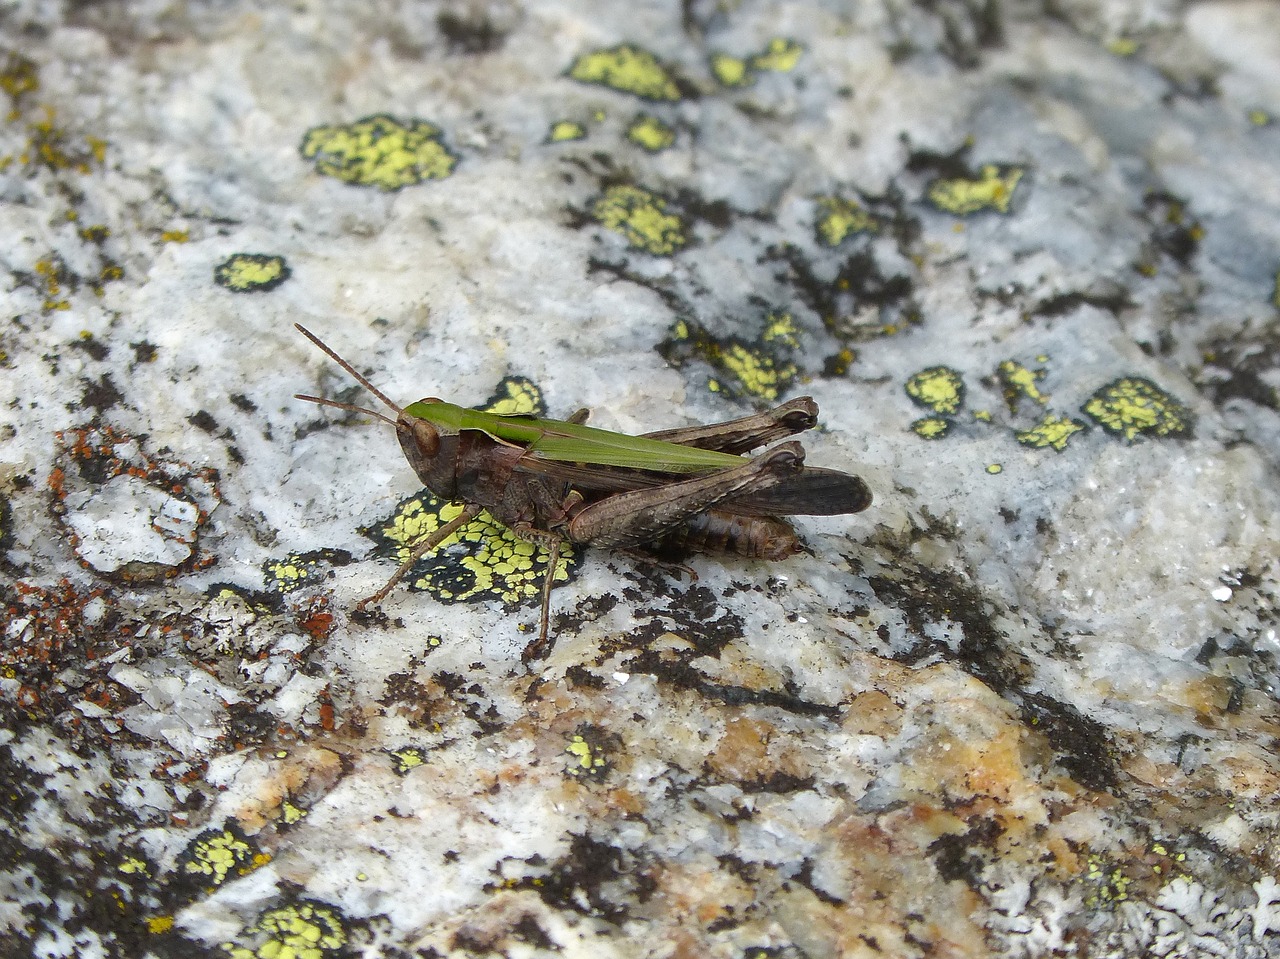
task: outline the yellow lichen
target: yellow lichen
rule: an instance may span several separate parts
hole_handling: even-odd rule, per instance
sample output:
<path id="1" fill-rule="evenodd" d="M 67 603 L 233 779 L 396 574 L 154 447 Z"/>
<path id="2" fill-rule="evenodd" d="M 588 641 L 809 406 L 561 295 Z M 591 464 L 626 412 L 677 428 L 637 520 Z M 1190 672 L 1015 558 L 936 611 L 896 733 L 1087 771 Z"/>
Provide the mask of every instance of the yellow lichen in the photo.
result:
<path id="1" fill-rule="evenodd" d="M 280 560 L 268 560 L 262 567 L 266 587 L 274 592 L 286 594 L 305 586 L 313 585 L 324 578 L 332 566 L 349 564 L 351 557 L 345 550 L 321 549 L 302 553 L 292 553 Z M 242 601 L 249 602 L 246 597 L 236 597 Z"/>
<path id="2" fill-rule="evenodd" d="M 796 67 L 804 48 L 796 42 L 783 38 L 775 38 L 770 40 L 765 50 L 751 59 L 751 64 L 755 69 L 779 72 L 788 72 Z"/>
<path id="3" fill-rule="evenodd" d="M 1189 435 L 1192 427 L 1192 415 L 1189 409 L 1149 380 L 1139 377 L 1125 377 L 1098 390 L 1082 407 L 1084 413 L 1097 422 L 1106 431 L 1131 441 L 1140 435 L 1159 437 L 1176 437 Z"/>
<path id="4" fill-rule="evenodd" d="M 189 874 L 208 876 L 215 886 L 220 885 L 233 871 L 240 872 L 247 871 L 246 866 L 252 863 L 251 855 L 253 851 L 248 842 L 229 831 L 202 835 L 189 849 L 184 871 Z"/>
<path id="5" fill-rule="evenodd" d="M 790 313 L 774 313 L 767 317 L 759 339 L 753 342 L 745 342 L 735 337 L 716 337 L 698 324 L 683 320 L 675 322 L 658 350 L 668 361 L 678 366 L 695 359 L 709 364 L 715 370 L 733 378 L 732 384 L 714 378 L 708 381 L 708 388 L 714 392 L 723 390 L 739 394 L 745 394 L 772 401 L 778 398 L 800 373 L 798 367 L 785 358 L 785 353 L 797 344 L 797 331 Z"/>
<path id="6" fill-rule="evenodd" d="M 817 197 L 819 212 L 815 227 L 819 239 L 824 245 L 832 247 L 836 246 L 849 236 L 863 232 L 875 232 L 878 228 L 877 221 L 857 202 L 834 196 Z"/>
<path id="7" fill-rule="evenodd" d="M 64 264 L 57 258 L 38 260 L 35 265 L 35 273 L 44 279 L 45 297 L 42 306 L 46 312 L 70 310 L 71 303 L 63 297 L 64 287 L 68 279 L 68 272 Z"/>
<path id="8" fill-rule="evenodd" d="M 582 124 L 567 120 L 561 120 L 553 124 L 548 135 L 548 142 L 561 142 L 581 140 L 587 136 L 586 129 Z"/>
<path id="9" fill-rule="evenodd" d="M 957 371 L 944 366 L 938 366 L 919 371 L 908 379 L 905 385 L 906 393 L 917 403 L 940 414 L 953 414 L 958 411 L 963 401 L 964 391 L 963 379 Z"/>
<path id="10" fill-rule="evenodd" d="M 534 383 L 523 377 L 508 377 L 503 379 L 482 407 L 486 412 L 502 415 L 538 415 L 545 410 L 542 392 Z"/>
<path id="11" fill-rule="evenodd" d="M 934 440 L 943 438 L 950 430 L 952 425 L 950 421 L 942 417 L 934 416 L 918 419 L 911 424 L 910 429 L 923 439 Z"/>
<path id="12" fill-rule="evenodd" d="M 567 773 L 571 776 L 579 777 L 584 776 L 598 776 L 607 770 L 608 761 L 595 746 L 583 734 L 574 734 L 565 750 L 572 758 Z"/>
<path id="13" fill-rule="evenodd" d="M 627 131 L 627 136 L 629 140 L 647 151 L 656 153 L 668 148 L 675 143 L 675 132 L 671 127 L 654 117 L 642 114 L 636 118 Z"/>
<path id="14" fill-rule="evenodd" d="M 741 385 L 742 390 L 751 395 L 770 401 L 776 400 L 782 391 L 798 374 L 798 368 L 792 363 L 778 361 L 768 354 L 740 343 L 727 343 L 718 356 L 720 367 L 733 375 Z"/>
<path id="15" fill-rule="evenodd" d="M 1023 169 L 1016 167 L 1007 168 L 1002 172 L 998 166 L 990 164 L 983 166 L 977 178 L 960 178 L 935 180 L 928 188 L 927 195 L 930 202 L 943 211 L 956 215 L 967 215 L 990 209 L 1002 213 L 1007 213 L 1015 190 L 1024 173 Z"/>
<path id="16" fill-rule="evenodd" d="M 31 121 L 28 125 L 29 135 L 23 150 L 16 159 L 24 165 L 31 167 L 44 167 L 53 171 L 71 170 L 83 174 L 90 173 L 95 163 L 100 166 L 105 159 L 106 141 L 87 135 L 84 140 L 84 147 L 77 147 L 68 142 L 67 132 L 55 123 L 55 110 L 45 106 L 43 118 Z"/>
<path id="17" fill-rule="evenodd" d="M 639 187 L 627 185 L 609 187 L 593 206 L 592 213 L 595 219 L 607 228 L 621 234 L 631 246 L 655 255 L 670 255 L 683 247 L 687 242 L 684 224 L 679 216 L 666 212 L 666 202 L 660 197 Z"/>
<path id="18" fill-rule="evenodd" d="M 302 808 L 288 801 L 284 801 L 281 807 L 280 820 L 287 825 L 295 824 L 308 815 L 308 810 Z"/>
<path id="19" fill-rule="evenodd" d="M 1058 451 L 1065 449 L 1072 435 L 1084 429 L 1084 425 L 1078 421 L 1065 417 L 1046 415 L 1036 426 L 1029 430 L 1017 432 L 1015 437 L 1019 443 L 1035 448 L 1052 448 Z"/>
<path id="20" fill-rule="evenodd" d="M 794 348 L 799 346 L 795 321 L 790 313 L 783 312 L 770 314 L 766 319 L 766 324 L 760 340 L 765 343 L 775 343 Z"/>
<path id="21" fill-rule="evenodd" d="M 302 157 L 313 161 L 317 172 L 348 183 L 391 191 L 428 180 L 445 178 L 451 174 L 458 160 L 440 140 L 441 130 L 427 121 L 415 120 L 403 122 L 386 115 L 374 115 L 347 125 L 318 126 L 307 131 L 300 147 Z"/>
<path id="22" fill-rule="evenodd" d="M 998 365 L 997 375 L 1002 385 L 1006 403 L 1013 407 L 1019 397 L 1026 397 L 1042 405 L 1046 405 L 1050 397 L 1039 390 L 1035 383 L 1045 376 L 1045 369 L 1032 370 L 1012 360 L 1005 360 Z"/>
<path id="23" fill-rule="evenodd" d="M 408 747 L 397 750 L 392 750 L 388 753 L 393 761 L 395 772 L 402 776 L 426 764 L 426 757 L 423 751 L 416 747 Z"/>
<path id="24" fill-rule="evenodd" d="M 681 99 L 680 90 L 666 69 L 652 53 L 626 44 L 609 49 L 596 51 L 578 57 L 569 70 L 569 77 L 580 82 L 596 84 L 656 101 L 677 101 Z"/>
<path id="25" fill-rule="evenodd" d="M 720 85 L 728 88 L 749 86 L 753 78 L 746 60 L 725 54 L 714 54 L 709 61 L 712 74 Z"/>
<path id="26" fill-rule="evenodd" d="M 214 277 L 216 284 L 234 292 L 265 292 L 276 288 L 290 276 L 290 270 L 283 258 L 275 255 L 238 253 L 231 256 L 216 267 Z"/>
<path id="27" fill-rule="evenodd" d="M 0 69 L 0 88 L 15 101 L 24 94 L 34 91 L 39 88 L 38 66 L 35 62 L 15 53 L 9 53 Z"/>
<path id="28" fill-rule="evenodd" d="M 319 959 L 338 954 L 348 942 L 348 935 L 337 910 L 316 903 L 304 901 L 265 912 L 256 924 L 255 931 L 269 938 L 256 950 L 230 943 L 223 946 L 232 959 Z"/>
<path id="29" fill-rule="evenodd" d="M 1101 857 L 1092 853 L 1088 858 L 1086 878 L 1097 886 L 1097 892 L 1086 899 L 1086 904 L 1094 907 L 1122 902 L 1128 899 L 1127 887 L 1134 881 L 1119 867 L 1110 865 Z"/>

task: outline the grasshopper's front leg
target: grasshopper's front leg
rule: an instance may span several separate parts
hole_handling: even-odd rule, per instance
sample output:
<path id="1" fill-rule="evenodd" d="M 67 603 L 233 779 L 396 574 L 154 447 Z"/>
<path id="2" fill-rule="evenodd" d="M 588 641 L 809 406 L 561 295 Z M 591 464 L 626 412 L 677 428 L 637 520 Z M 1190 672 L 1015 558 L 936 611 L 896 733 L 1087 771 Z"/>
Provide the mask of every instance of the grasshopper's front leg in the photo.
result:
<path id="1" fill-rule="evenodd" d="M 651 543 L 687 521 L 690 517 L 705 512 L 724 500 L 767 491 L 797 474 L 803 468 L 804 450 L 798 442 L 792 441 L 780 445 L 736 467 L 698 476 L 657 487 L 617 493 L 570 512 L 565 532 L 569 541 L 615 548 L 628 548 Z"/>
<path id="2" fill-rule="evenodd" d="M 482 510 L 481 506 L 474 504 L 467 504 L 459 515 L 427 537 L 415 546 L 407 558 L 378 592 L 359 601 L 354 608 L 361 611 L 368 605 L 379 605 L 405 575 L 418 559 L 437 546 L 460 528 L 475 519 Z"/>

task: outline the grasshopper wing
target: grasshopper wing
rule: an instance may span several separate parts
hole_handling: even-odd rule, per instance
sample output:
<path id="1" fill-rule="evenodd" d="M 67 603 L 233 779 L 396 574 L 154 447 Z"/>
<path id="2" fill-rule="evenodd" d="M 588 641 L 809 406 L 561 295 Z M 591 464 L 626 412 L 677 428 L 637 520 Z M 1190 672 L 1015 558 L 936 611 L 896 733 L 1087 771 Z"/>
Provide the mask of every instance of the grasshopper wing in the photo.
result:
<path id="1" fill-rule="evenodd" d="M 815 467 L 804 467 L 799 473 L 767 491 L 734 498 L 718 505 L 720 510 L 740 515 L 755 516 L 800 515 L 837 515 L 860 512 L 866 509 L 872 502 L 872 494 L 865 482 L 859 477 L 834 470 Z"/>

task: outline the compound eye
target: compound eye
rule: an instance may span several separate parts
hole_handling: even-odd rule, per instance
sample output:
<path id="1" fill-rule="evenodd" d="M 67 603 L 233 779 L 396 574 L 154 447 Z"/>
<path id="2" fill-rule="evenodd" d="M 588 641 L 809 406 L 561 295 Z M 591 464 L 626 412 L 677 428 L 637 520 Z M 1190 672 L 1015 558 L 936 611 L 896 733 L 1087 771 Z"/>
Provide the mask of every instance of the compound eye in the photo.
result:
<path id="1" fill-rule="evenodd" d="M 415 420 L 411 427 L 413 437 L 416 445 L 423 455 L 429 457 L 433 456 L 438 452 L 440 444 L 438 431 L 430 424 L 423 420 Z"/>

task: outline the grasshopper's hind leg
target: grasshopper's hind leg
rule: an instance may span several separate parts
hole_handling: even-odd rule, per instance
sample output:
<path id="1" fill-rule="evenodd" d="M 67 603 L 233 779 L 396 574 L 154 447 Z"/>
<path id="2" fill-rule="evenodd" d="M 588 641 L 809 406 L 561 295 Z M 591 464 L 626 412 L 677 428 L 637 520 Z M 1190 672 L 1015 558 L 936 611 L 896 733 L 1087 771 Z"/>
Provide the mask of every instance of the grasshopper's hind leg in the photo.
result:
<path id="1" fill-rule="evenodd" d="M 423 555 L 435 548 L 458 529 L 475 519 L 482 509 L 479 505 L 468 504 L 459 515 L 417 544 L 406 559 L 391 577 L 378 592 L 356 603 L 356 610 L 362 610 L 369 605 L 379 605 L 410 569 Z"/>
<path id="2" fill-rule="evenodd" d="M 642 434 L 648 438 L 657 439 L 682 445 L 736 454 L 743 454 L 767 445 L 775 441 L 813 428 L 817 422 L 818 408 L 812 398 L 806 396 L 794 399 L 766 411 L 719 423 L 678 428 Z"/>
<path id="3" fill-rule="evenodd" d="M 696 515 L 704 513 L 724 500 L 766 492 L 798 474 L 803 467 L 804 451 L 798 442 L 792 441 L 780 445 L 736 467 L 659 486 L 614 494 L 572 511 L 566 530 L 570 542 L 589 543 L 615 549 L 640 546 L 655 542 Z"/>

